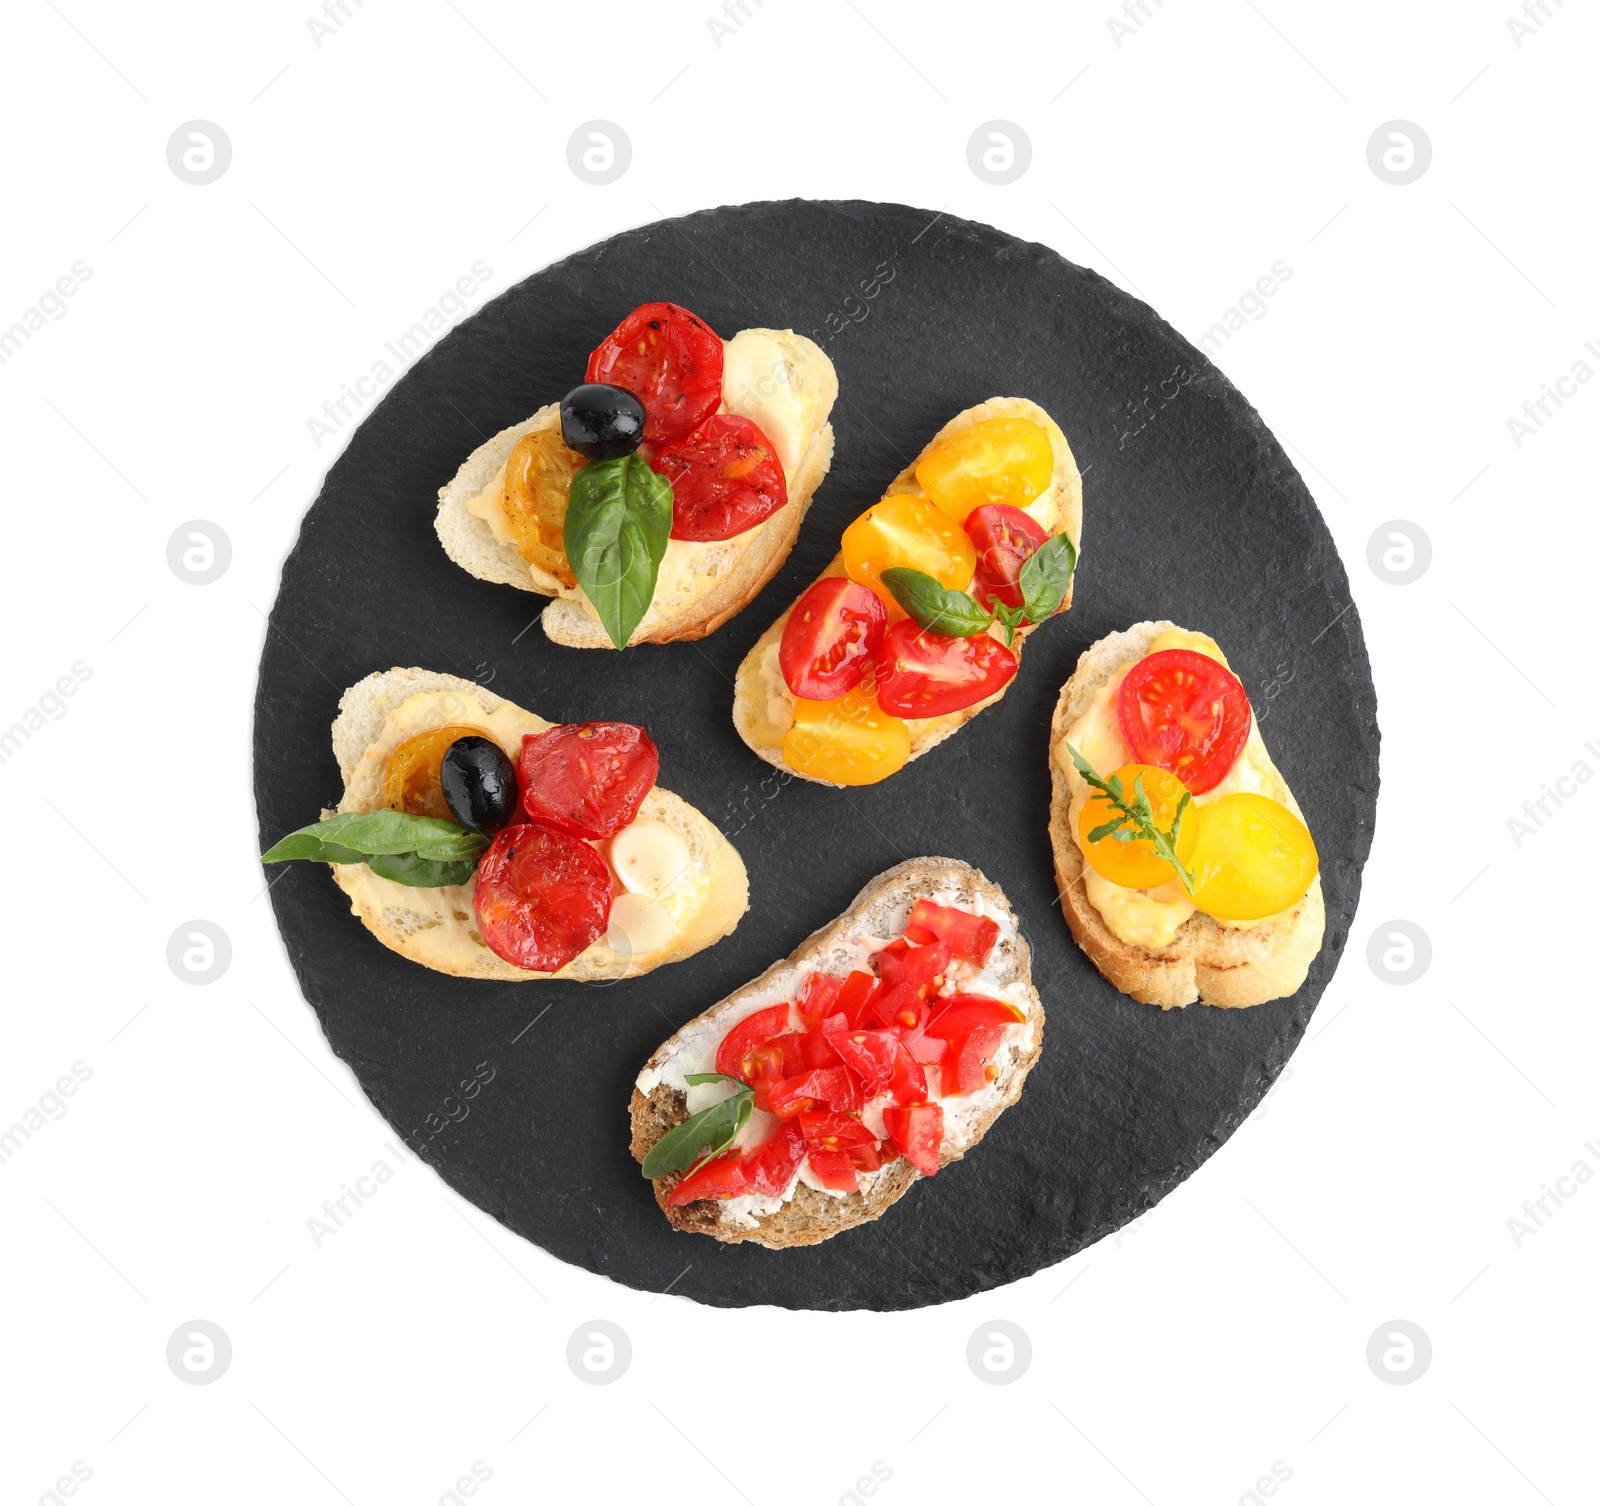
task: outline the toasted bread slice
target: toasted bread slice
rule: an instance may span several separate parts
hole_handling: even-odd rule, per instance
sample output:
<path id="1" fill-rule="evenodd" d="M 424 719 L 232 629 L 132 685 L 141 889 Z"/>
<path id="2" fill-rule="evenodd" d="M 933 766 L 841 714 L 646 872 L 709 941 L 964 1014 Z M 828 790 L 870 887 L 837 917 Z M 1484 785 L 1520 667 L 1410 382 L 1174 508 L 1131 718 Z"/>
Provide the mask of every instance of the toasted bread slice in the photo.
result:
<path id="1" fill-rule="evenodd" d="M 959 1159 L 979 1142 L 1003 1109 L 1016 1102 L 1042 1044 L 1044 1009 L 1030 977 L 1030 951 L 1003 891 L 974 867 L 949 858 L 917 858 L 901 863 L 868 883 L 845 913 L 810 936 L 790 956 L 680 1029 L 652 1055 L 636 1081 L 630 1104 L 632 1153 L 641 1163 L 660 1137 L 688 1118 L 684 1074 L 709 1070 L 722 1035 L 742 1018 L 771 1004 L 794 1000 L 806 975 L 819 970 L 842 976 L 861 963 L 860 940 L 898 937 L 914 902 L 922 897 L 989 916 L 1000 926 L 1000 936 L 981 979 L 969 990 L 1003 997 L 1026 1013 L 995 1060 L 1000 1073 L 989 1087 L 975 1094 L 943 1099 L 946 1129 L 940 1165 Z M 787 1199 L 746 1197 L 722 1202 L 707 1199 L 672 1208 L 667 1200 L 680 1178 L 675 1173 L 652 1181 L 655 1197 L 674 1228 L 734 1243 L 751 1240 L 773 1249 L 813 1244 L 879 1216 L 921 1177 L 909 1162 L 900 1157 L 873 1173 L 862 1173 L 857 1193 L 831 1193 L 797 1179 Z"/>
<path id="2" fill-rule="evenodd" d="M 638 818 L 659 821 L 681 836 L 689 850 L 692 870 L 673 905 L 677 929 L 669 943 L 652 951 L 631 951 L 619 935 L 614 947 L 604 935 L 558 973 L 527 972 L 506 962 L 485 946 L 477 932 L 472 884 L 436 889 L 413 888 L 378 877 L 365 864 L 333 865 L 334 879 L 350 898 L 352 910 L 385 946 L 422 965 L 456 976 L 512 981 L 552 978 L 592 981 L 633 977 L 696 953 L 731 933 L 748 907 L 748 879 L 739 853 L 702 813 L 680 798 L 656 786 L 647 794 Z M 345 788 L 339 811 L 368 810 L 381 806 L 383 769 L 390 752 L 407 738 L 434 727 L 458 723 L 481 728 L 515 759 L 525 736 L 553 725 L 468 680 L 414 668 L 370 674 L 344 694 L 331 733 Z"/>
<path id="3" fill-rule="evenodd" d="M 670 540 L 653 602 L 628 643 L 688 641 L 706 637 L 752 601 L 790 552 L 816 490 L 828 471 L 833 451 L 833 432 L 827 419 L 839 391 L 831 360 L 814 342 L 791 331 L 759 330 L 779 347 L 788 385 L 807 415 L 794 464 L 785 468 L 789 501 L 761 525 L 734 539 L 701 544 Z M 551 640 L 575 648 L 614 647 L 579 587 L 569 587 L 524 559 L 512 542 L 499 540 L 491 524 L 468 509 L 468 502 L 497 482 L 516 443 L 528 432 L 560 428 L 559 402 L 551 404 L 479 445 L 440 494 L 435 529 L 449 557 L 478 578 L 553 597 L 541 616 L 542 626 Z"/>
<path id="4" fill-rule="evenodd" d="M 1050 741 L 1052 788 L 1049 829 L 1064 916 L 1075 939 L 1109 982 L 1138 1001 L 1170 1008 L 1198 1001 L 1224 1008 L 1247 1007 L 1294 994 L 1299 989 L 1322 942 L 1326 916 L 1319 874 L 1296 905 L 1278 915 L 1247 926 L 1220 923 L 1197 910 L 1181 923 L 1169 944 L 1150 948 L 1117 936 L 1086 892 L 1085 859 L 1074 833 L 1073 795 L 1087 788 L 1071 766 L 1065 746 L 1072 730 L 1092 709 L 1098 695 L 1149 652 L 1160 635 L 1179 631 L 1172 622 L 1144 622 L 1104 637 L 1084 652 L 1074 673 L 1063 688 L 1052 721 Z M 1255 722 L 1241 758 L 1250 762 L 1264 794 L 1302 816 L 1295 798 L 1268 755 Z"/>
<path id="5" fill-rule="evenodd" d="M 1064 433 L 1046 411 L 1028 399 L 995 397 L 962 412 L 946 423 L 911 464 L 886 489 L 884 496 L 921 492 L 914 475 L 916 466 L 928 452 L 953 435 L 980 422 L 1003 417 L 1027 418 L 1040 426 L 1050 438 L 1056 466 L 1048 499 L 1037 499 L 1029 511 L 1049 535 L 1066 530 L 1077 548 L 1081 543 L 1082 489 L 1078 468 Z M 752 750 L 775 767 L 823 785 L 837 784 L 789 769 L 783 758 L 783 738 L 792 723 L 794 700 L 782 678 L 776 659 L 793 603 L 755 644 L 736 672 L 733 718 L 737 731 Z M 936 746 L 1005 694 L 1006 686 L 1000 692 L 958 712 L 909 722 L 911 745 L 909 759 L 914 759 Z M 1024 642 L 1034 627 L 1027 626 L 1018 631 L 1012 647 L 1020 663 Z M 836 555 L 822 577 L 845 575 L 842 555 Z M 1073 592 L 1070 584 L 1061 609 L 1070 607 Z"/>

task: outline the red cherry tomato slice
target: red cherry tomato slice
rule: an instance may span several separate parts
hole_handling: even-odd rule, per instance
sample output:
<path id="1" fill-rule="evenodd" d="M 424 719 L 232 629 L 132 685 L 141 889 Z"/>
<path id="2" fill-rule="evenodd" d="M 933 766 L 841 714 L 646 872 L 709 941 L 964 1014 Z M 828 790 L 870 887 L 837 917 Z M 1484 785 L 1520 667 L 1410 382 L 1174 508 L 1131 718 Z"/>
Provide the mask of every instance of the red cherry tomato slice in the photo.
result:
<path id="1" fill-rule="evenodd" d="M 943 716 L 976 704 L 1003 689 L 1017 673 L 1018 660 L 999 640 L 984 633 L 969 637 L 953 637 L 923 629 L 909 617 L 888 629 L 876 659 L 876 694 L 880 708 L 891 715 L 909 720 Z"/>
<path id="2" fill-rule="evenodd" d="M 633 821 L 657 777 L 659 765 L 658 749 L 642 727 L 606 721 L 555 726 L 541 733 L 524 736 L 519 766 L 523 806 L 530 818 L 577 837 L 590 840 L 609 838 Z"/>
<path id="3" fill-rule="evenodd" d="M 1205 655 L 1185 649 L 1169 649 L 1148 656 L 1129 669 L 1119 689 L 1117 707 L 1120 730 L 1136 761 L 1169 770 L 1194 796 L 1210 790 L 1223 780 L 1241 753 L 1250 733 L 1252 711 L 1243 685 L 1225 666 Z"/>
<path id="4" fill-rule="evenodd" d="M 989 504 L 974 509 L 968 516 L 964 526 L 977 554 L 973 594 L 981 606 L 991 611 L 996 600 L 1011 608 L 1020 607 L 1024 601 L 1018 578 L 1022 565 L 1049 538 L 1043 528 L 1021 509 L 1001 504 Z"/>
<path id="5" fill-rule="evenodd" d="M 660 446 L 651 465 L 673 485 L 673 538 L 692 541 L 715 541 L 736 537 L 764 522 L 788 501 L 787 482 L 771 443 L 753 422 L 734 413 L 715 414 L 684 438 Z"/>
<path id="6" fill-rule="evenodd" d="M 882 642 L 887 625 L 887 610 L 876 592 L 845 577 L 827 577 L 814 583 L 793 607 L 784 628 L 779 653 L 779 665 L 789 690 L 798 697 L 811 700 L 829 700 L 841 696 L 859 684 L 872 664 Z"/>
<path id="7" fill-rule="evenodd" d="M 1022 1022 L 1024 1018 L 1021 1012 L 1005 1001 L 976 995 L 953 995 L 936 1009 L 925 1030 L 925 1034 L 949 1040 L 982 1028 L 1003 1027 Z"/>
<path id="8" fill-rule="evenodd" d="M 474 903 L 480 936 L 495 954 L 516 967 L 538 972 L 554 973 L 578 956 L 606 930 L 613 894 L 610 869 L 590 844 L 539 823 L 525 823 L 503 829 L 482 857 L 477 870 Z"/>
<path id="9" fill-rule="evenodd" d="M 713 330 L 695 315 L 669 302 L 654 302 L 637 307 L 589 356 L 585 381 L 620 386 L 638 397 L 646 411 L 645 439 L 654 445 L 686 436 L 717 409 L 722 399 L 723 345 Z"/>
<path id="10" fill-rule="evenodd" d="M 781 1125 L 775 1133 L 756 1150 L 744 1155 L 743 1168 L 746 1191 L 769 1196 L 780 1196 L 787 1187 L 805 1153 L 805 1141 L 798 1123 L 791 1122 Z"/>
<path id="11" fill-rule="evenodd" d="M 939 905 L 921 897 L 914 903 L 904 934 L 910 939 L 923 944 L 936 940 L 942 941 L 952 956 L 962 958 L 982 968 L 998 939 L 1000 926 L 994 920 L 951 907 Z"/>
<path id="12" fill-rule="evenodd" d="M 928 1177 L 936 1174 L 939 1168 L 939 1153 L 943 1135 L 943 1112 L 939 1104 L 923 1104 L 908 1106 L 892 1104 L 883 1109 L 884 1124 L 891 1143 L 919 1171 Z"/>
<path id="13" fill-rule="evenodd" d="M 738 1152 L 730 1152 L 711 1160 L 682 1178 L 667 1199 L 669 1206 L 680 1206 L 702 1199 L 721 1199 L 739 1196 L 748 1190 L 742 1155 Z"/>
<path id="14" fill-rule="evenodd" d="M 824 1187 L 834 1191 L 850 1193 L 858 1190 L 857 1174 L 846 1151 L 828 1151 L 813 1146 L 808 1149 L 808 1160 L 813 1174 Z"/>
<path id="15" fill-rule="evenodd" d="M 749 1081 L 745 1060 L 760 1046 L 785 1030 L 789 1016 L 789 1005 L 781 1004 L 751 1014 L 730 1029 L 718 1046 L 715 1059 L 715 1070 L 719 1073 Z"/>

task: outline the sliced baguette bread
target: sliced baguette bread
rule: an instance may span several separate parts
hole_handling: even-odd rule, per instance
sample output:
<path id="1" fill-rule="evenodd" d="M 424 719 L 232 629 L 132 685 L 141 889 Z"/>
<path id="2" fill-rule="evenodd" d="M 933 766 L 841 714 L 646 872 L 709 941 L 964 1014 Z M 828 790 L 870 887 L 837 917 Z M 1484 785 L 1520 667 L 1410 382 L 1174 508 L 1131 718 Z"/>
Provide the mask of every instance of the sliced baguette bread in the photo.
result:
<path id="1" fill-rule="evenodd" d="M 748 879 L 739 853 L 701 812 L 658 785 L 647 794 L 638 818 L 661 822 L 682 838 L 690 853 L 692 871 L 671 903 L 678 928 L 669 943 L 648 952 L 631 949 L 621 933 L 608 932 L 560 971 L 549 974 L 526 971 L 509 964 L 484 945 L 477 931 L 472 883 L 447 888 L 419 889 L 378 877 L 364 864 L 332 865 L 335 881 L 350 898 L 352 911 L 385 946 L 422 965 L 456 976 L 512 981 L 552 978 L 593 981 L 634 977 L 696 953 L 731 933 L 748 907 Z M 479 728 L 516 760 L 523 735 L 541 732 L 552 725 L 471 681 L 414 667 L 372 674 L 345 692 L 332 731 L 333 748 L 346 786 L 338 811 L 366 811 L 381 807 L 384 765 L 395 746 L 421 732 L 454 723 Z"/>
<path id="2" fill-rule="evenodd" d="M 1042 428 L 1051 440 L 1055 467 L 1049 495 L 1036 500 L 1028 511 L 1049 535 L 1065 530 L 1077 548 L 1081 544 L 1082 486 L 1076 463 L 1064 433 L 1044 409 L 1027 399 L 995 397 L 962 412 L 945 424 L 917 457 L 886 489 L 885 496 L 922 492 L 915 478 L 915 467 L 930 450 L 957 433 L 985 420 L 1009 417 L 1027 418 Z M 833 782 L 789 769 L 783 758 L 783 738 L 792 724 L 794 701 L 778 666 L 778 651 L 793 603 L 754 644 L 736 672 L 733 721 L 742 738 L 755 753 L 775 767 L 821 784 L 837 786 Z M 909 722 L 912 760 L 936 746 L 1005 694 L 1007 688 L 958 712 Z M 1025 639 L 1034 629 L 1026 625 L 1017 634 L 1012 647 L 1020 663 Z M 845 575 L 843 556 L 837 554 L 822 577 Z M 1061 608 L 1064 612 L 1072 603 L 1070 584 Z"/>
<path id="3" fill-rule="evenodd" d="M 918 897 L 985 915 L 997 922 L 1001 933 L 980 982 L 963 987 L 1007 999 L 1025 1013 L 994 1061 L 1000 1072 L 990 1086 L 975 1094 L 941 1100 L 946 1110 L 941 1165 L 957 1160 L 980 1141 L 1003 1109 L 1016 1102 L 1041 1049 L 1045 1010 L 1031 979 L 1029 949 L 1003 891 L 976 869 L 953 859 L 917 857 L 886 871 L 863 888 L 846 912 L 808 938 L 788 957 L 680 1029 L 654 1053 L 638 1076 L 630 1104 L 632 1154 L 640 1163 L 661 1137 L 689 1117 L 684 1075 L 711 1069 L 718 1042 L 735 1023 L 757 1010 L 795 999 L 806 976 L 817 970 L 840 976 L 863 964 L 862 939 L 898 937 Z M 775 1249 L 816 1243 L 881 1215 L 922 1176 L 902 1157 L 863 1175 L 856 1193 L 832 1193 L 797 1178 L 787 1199 L 746 1197 L 722 1202 L 706 1199 L 673 1208 L 667 1200 L 680 1178 L 674 1173 L 651 1183 L 658 1203 L 674 1228 L 734 1243 L 750 1240 Z"/>
<path id="4" fill-rule="evenodd" d="M 837 377 L 830 359 L 814 342 L 789 330 L 758 330 L 778 347 L 800 425 L 794 465 L 785 467 L 789 501 L 761 525 L 734 539 L 705 544 L 670 540 L 653 602 L 629 639 L 630 644 L 686 641 L 706 637 L 753 600 L 790 552 L 814 494 L 830 467 L 834 434 L 827 420 L 838 393 Z M 440 490 L 434 529 L 451 560 L 481 579 L 552 597 L 540 620 L 548 638 L 572 648 L 614 647 L 580 587 L 570 587 L 523 558 L 510 538 L 502 540 L 488 521 L 468 509 L 468 502 L 503 481 L 504 465 L 518 441 L 528 432 L 560 429 L 559 403 L 548 404 L 528 419 L 495 434 L 469 456 L 450 483 Z M 734 392 L 735 412 L 752 408 L 759 423 L 759 406 Z"/>
<path id="5" fill-rule="evenodd" d="M 1049 830 L 1063 912 L 1074 938 L 1106 978 L 1137 1001 L 1171 1008 L 1197 1001 L 1220 1007 L 1247 1007 L 1292 994 L 1299 989 L 1323 940 L 1325 914 L 1320 874 L 1292 908 L 1249 926 L 1224 924 L 1196 910 L 1183 921 L 1170 943 L 1151 948 L 1116 935 L 1089 896 L 1084 855 L 1076 837 L 1074 798 L 1089 793 L 1065 749 L 1101 697 L 1164 635 L 1182 632 L 1170 621 L 1144 622 L 1103 638 L 1086 650 L 1061 693 L 1052 720 L 1049 749 L 1052 784 Z M 1255 722 L 1240 760 L 1249 763 L 1260 792 L 1302 815 L 1292 793 L 1268 755 Z M 1112 770 L 1095 766 L 1102 777 Z"/>

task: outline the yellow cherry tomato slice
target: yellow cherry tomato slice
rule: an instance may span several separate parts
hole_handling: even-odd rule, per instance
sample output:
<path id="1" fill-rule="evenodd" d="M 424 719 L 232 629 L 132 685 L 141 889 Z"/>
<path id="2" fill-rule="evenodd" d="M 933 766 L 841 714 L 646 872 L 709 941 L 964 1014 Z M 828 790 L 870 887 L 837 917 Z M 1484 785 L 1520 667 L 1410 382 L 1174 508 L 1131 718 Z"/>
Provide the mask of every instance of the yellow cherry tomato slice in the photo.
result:
<path id="1" fill-rule="evenodd" d="M 384 768 L 383 793 L 385 807 L 414 815 L 455 820 L 446 803 L 440 782 L 440 769 L 443 756 L 450 746 L 463 736 L 482 735 L 480 728 L 462 725 L 448 725 L 412 737 L 399 744 L 389 755 Z"/>
<path id="2" fill-rule="evenodd" d="M 585 463 L 583 457 L 567 447 L 559 429 L 539 429 L 522 436 L 508 457 L 504 485 L 504 507 L 521 556 L 570 587 L 578 584 L 564 553 L 564 524 L 572 480 Z"/>
<path id="3" fill-rule="evenodd" d="M 836 699 L 817 701 L 798 699 L 795 706 L 794 723 L 783 740 L 783 760 L 794 771 L 847 786 L 873 784 L 897 772 L 906 763 L 910 750 L 910 734 L 906 723 L 882 711 L 874 695 L 857 688 Z"/>
<path id="4" fill-rule="evenodd" d="M 966 591 L 975 573 L 977 552 L 960 524 L 928 499 L 908 494 L 888 496 L 857 518 L 844 532 L 842 542 L 844 565 L 849 578 L 873 590 L 885 602 L 891 623 L 906 616 L 882 580 L 882 571 L 896 566 L 921 570 L 951 590 Z"/>
<path id="5" fill-rule="evenodd" d="M 1001 504 L 1024 509 L 1048 488 L 1054 474 L 1054 455 L 1049 437 L 1039 425 L 1023 418 L 997 418 L 971 425 L 935 447 L 915 467 L 917 483 L 940 508 L 961 523 L 977 506 Z"/>
<path id="6" fill-rule="evenodd" d="M 1080 842 L 1090 867 L 1114 884 L 1133 889 L 1154 889 L 1176 878 L 1176 870 L 1144 838 L 1122 842 L 1111 834 L 1092 842 L 1090 833 L 1115 819 L 1117 812 L 1104 795 L 1095 793 L 1081 810 L 1078 823 Z M 1173 774 L 1153 765 L 1129 764 L 1114 771 L 1130 800 L 1139 779 L 1150 802 L 1155 823 L 1161 830 L 1169 829 L 1185 787 Z M 1196 811 L 1190 806 L 1180 828 L 1177 853 L 1186 866 L 1195 844 Z"/>
<path id="7" fill-rule="evenodd" d="M 1318 872 L 1318 856 L 1310 831 L 1287 807 L 1267 797 L 1251 793 L 1228 794 L 1193 810 L 1195 832 L 1192 853 L 1186 862 L 1196 881 L 1195 907 L 1219 920 L 1252 921 L 1274 916 L 1296 904 Z"/>

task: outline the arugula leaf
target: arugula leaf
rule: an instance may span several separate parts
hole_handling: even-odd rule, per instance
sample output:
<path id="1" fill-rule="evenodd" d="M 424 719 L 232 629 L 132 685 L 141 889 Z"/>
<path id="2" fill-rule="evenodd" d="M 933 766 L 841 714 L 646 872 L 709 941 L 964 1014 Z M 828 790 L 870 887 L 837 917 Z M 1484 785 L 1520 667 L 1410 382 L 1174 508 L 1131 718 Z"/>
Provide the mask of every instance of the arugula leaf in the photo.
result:
<path id="1" fill-rule="evenodd" d="M 641 1167 L 642 1176 L 652 1180 L 672 1172 L 687 1173 L 728 1148 L 750 1117 L 754 1104 L 754 1091 L 739 1080 L 718 1073 L 688 1074 L 684 1081 L 694 1084 L 716 1080 L 734 1082 L 739 1089 L 737 1093 L 693 1115 L 661 1137 L 646 1155 Z"/>
<path id="2" fill-rule="evenodd" d="M 413 887 L 446 887 L 468 883 L 476 869 L 479 856 L 488 844 L 487 836 L 455 823 L 391 810 L 366 813 L 348 812 L 297 830 L 273 846 L 260 860 L 265 863 L 302 860 L 344 864 L 367 863 L 377 875 Z"/>
<path id="3" fill-rule="evenodd" d="M 923 628 L 954 637 L 970 637 L 985 632 L 993 620 L 993 615 L 981 607 L 970 595 L 947 588 L 931 575 L 909 567 L 892 567 L 883 571 L 881 578 L 903 610 Z"/>
<path id="4" fill-rule="evenodd" d="M 615 647 L 622 649 L 650 606 L 674 518 L 672 485 L 636 454 L 585 464 L 573 478 L 564 525 L 564 548 L 569 564 Z"/>
<path id="5" fill-rule="evenodd" d="M 1177 804 L 1171 826 L 1164 832 L 1155 822 L 1153 808 L 1144 789 L 1142 774 L 1135 778 L 1133 795 L 1131 799 L 1116 773 L 1105 779 L 1098 775 L 1077 749 L 1068 743 L 1067 748 L 1075 768 L 1090 787 L 1100 792 L 1113 807 L 1116 814 L 1113 819 L 1093 829 L 1088 835 L 1091 842 L 1110 836 L 1121 842 L 1144 840 L 1173 867 L 1187 894 L 1193 899 L 1197 887 L 1195 877 L 1178 858 L 1177 848 L 1183 820 L 1191 804 L 1191 795 L 1185 790 Z"/>
<path id="6" fill-rule="evenodd" d="M 1076 564 L 1077 552 L 1070 537 L 1064 531 L 1051 537 L 1023 563 L 1018 578 L 1023 598 L 1023 610 L 1029 623 L 1040 623 L 1059 609 L 1070 585 Z"/>

